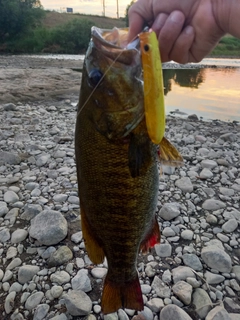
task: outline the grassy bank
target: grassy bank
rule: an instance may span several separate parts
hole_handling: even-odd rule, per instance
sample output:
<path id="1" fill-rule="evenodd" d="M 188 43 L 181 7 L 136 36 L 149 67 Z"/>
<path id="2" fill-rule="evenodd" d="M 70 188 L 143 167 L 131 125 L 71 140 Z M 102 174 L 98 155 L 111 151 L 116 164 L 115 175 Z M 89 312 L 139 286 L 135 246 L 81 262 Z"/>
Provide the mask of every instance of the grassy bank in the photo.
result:
<path id="1" fill-rule="evenodd" d="M 74 54 L 83 53 L 86 51 L 90 37 L 90 31 L 92 26 L 96 26 L 100 28 L 105 28 L 110 29 L 115 26 L 121 28 L 126 26 L 125 20 L 92 15 L 59 13 L 47 11 L 41 25 L 18 36 L 0 45 L 0 53 L 65 53 Z"/>
<path id="2" fill-rule="evenodd" d="M 76 14 L 61 13 L 50 11 L 46 11 L 45 17 L 42 20 L 41 25 L 23 34 L 4 43 L 0 44 L 0 53 L 67 53 L 72 54 L 85 53 L 90 37 L 90 30 L 93 25 L 103 28 L 110 29 L 114 27 L 122 28 L 126 26 L 126 22 L 124 18 L 118 19 L 94 15 Z M 240 40 L 228 35 L 221 39 L 217 46 L 210 55 L 210 57 L 219 57 L 240 58 Z"/>
<path id="3" fill-rule="evenodd" d="M 221 39 L 219 43 L 215 48 L 210 55 L 210 57 L 219 57 L 240 58 L 240 39 L 235 38 L 229 35 L 227 35 Z"/>

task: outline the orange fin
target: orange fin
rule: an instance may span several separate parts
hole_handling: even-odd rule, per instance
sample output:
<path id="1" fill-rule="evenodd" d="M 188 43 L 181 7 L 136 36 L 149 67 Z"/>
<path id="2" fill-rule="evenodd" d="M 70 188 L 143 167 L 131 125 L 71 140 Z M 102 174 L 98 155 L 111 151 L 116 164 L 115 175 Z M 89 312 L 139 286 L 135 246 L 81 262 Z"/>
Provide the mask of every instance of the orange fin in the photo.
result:
<path id="1" fill-rule="evenodd" d="M 132 280 L 121 284 L 111 281 L 107 274 L 104 284 L 103 292 L 102 297 L 102 310 L 104 314 L 112 313 L 116 311 L 120 308 L 126 308 L 140 311 L 144 308 L 143 302 L 142 293 L 137 272 L 136 277 Z"/>
<path id="2" fill-rule="evenodd" d="M 104 252 L 100 245 L 98 243 L 91 229 L 87 220 L 86 215 L 81 205 L 81 223 L 84 241 L 85 243 L 86 249 L 88 253 L 90 260 L 95 264 L 99 264 L 103 262 L 104 258 Z"/>
<path id="3" fill-rule="evenodd" d="M 179 167 L 183 165 L 184 163 L 183 159 L 181 155 L 175 147 L 164 137 L 163 138 L 159 145 L 160 149 L 158 154 L 160 163 L 164 165 L 172 166 L 175 167 Z"/>
<path id="4" fill-rule="evenodd" d="M 142 242 L 140 246 L 140 250 L 144 253 L 146 253 L 148 252 L 150 248 L 154 247 L 155 244 L 160 243 L 160 237 L 161 239 L 160 232 L 158 222 L 156 217 L 156 215 L 154 220 L 153 218 L 153 225 L 149 232 L 147 234 L 145 238 Z"/>

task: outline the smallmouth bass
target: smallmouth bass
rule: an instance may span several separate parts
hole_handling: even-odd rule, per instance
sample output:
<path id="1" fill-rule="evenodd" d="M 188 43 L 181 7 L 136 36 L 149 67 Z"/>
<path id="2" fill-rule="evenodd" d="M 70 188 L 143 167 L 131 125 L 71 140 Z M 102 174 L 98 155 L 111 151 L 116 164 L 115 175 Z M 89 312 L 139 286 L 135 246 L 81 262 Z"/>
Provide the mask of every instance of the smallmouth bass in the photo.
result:
<path id="1" fill-rule="evenodd" d="M 102 263 L 106 255 L 108 266 L 108 272 L 105 279 L 102 297 L 102 310 L 105 314 L 114 312 L 122 307 L 137 310 L 143 310 L 143 300 L 136 265 L 137 258 L 139 251 L 147 252 L 149 248 L 160 242 L 160 234 L 155 212 L 157 201 L 159 178 L 157 163 L 157 146 L 149 139 L 144 112 L 144 96 L 142 76 L 141 53 L 139 47 L 139 40 L 126 47 L 128 29 L 103 30 L 93 26 L 91 40 L 84 61 L 75 136 L 75 147 L 83 236 L 89 257 L 94 264 Z M 167 158 L 169 144 L 164 137 L 162 141 L 165 146 L 165 154 Z M 175 155 L 174 146 L 170 153 Z"/>

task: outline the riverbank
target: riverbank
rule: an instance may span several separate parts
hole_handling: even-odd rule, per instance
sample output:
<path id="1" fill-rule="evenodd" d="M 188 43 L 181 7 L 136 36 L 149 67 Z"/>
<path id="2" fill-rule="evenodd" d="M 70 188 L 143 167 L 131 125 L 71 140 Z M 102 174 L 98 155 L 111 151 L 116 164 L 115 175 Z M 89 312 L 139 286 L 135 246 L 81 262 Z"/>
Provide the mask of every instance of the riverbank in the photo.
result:
<path id="1" fill-rule="evenodd" d="M 0 90 L 5 90 L 5 100 L 0 103 L 0 285 L 0 318 L 7 320 L 51 320 L 77 320 L 84 317 L 88 320 L 129 320 L 139 313 L 126 309 L 104 317 L 101 313 L 100 300 L 104 277 L 107 271 L 107 262 L 95 267 L 89 260 L 82 237 L 80 225 L 76 170 L 74 155 L 74 133 L 77 101 L 81 74 L 73 69 L 81 67 L 79 61 L 45 61 L 12 57 L 12 62 L 0 68 Z M 240 179 L 239 152 L 240 138 L 238 122 L 215 121 L 205 122 L 192 115 L 185 119 L 168 117 L 166 135 L 184 156 L 184 166 L 180 168 L 161 166 L 158 204 L 156 212 L 162 236 L 161 243 L 144 256 L 140 255 L 137 264 L 145 306 L 141 314 L 145 320 L 184 320 L 212 319 L 239 320 L 240 308 Z M 64 90 L 64 91 L 59 96 L 55 90 Z"/>

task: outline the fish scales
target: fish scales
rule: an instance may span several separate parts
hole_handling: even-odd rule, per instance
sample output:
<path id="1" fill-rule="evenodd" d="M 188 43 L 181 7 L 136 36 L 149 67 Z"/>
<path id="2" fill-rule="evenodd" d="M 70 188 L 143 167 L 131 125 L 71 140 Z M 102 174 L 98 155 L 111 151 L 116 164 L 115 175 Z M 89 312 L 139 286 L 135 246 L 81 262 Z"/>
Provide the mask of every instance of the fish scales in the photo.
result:
<path id="1" fill-rule="evenodd" d="M 76 158 L 83 234 L 90 259 L 95 263 L 101 263 L 105 255 L 108 262 L 108 271 L 104 285 L 102 299 L 102 309 L 104 313 L 111 313 L 122 307 L 138 310 L 143 310 L 143 301 L 136 266 L 138 253 L 140 249 L 146 250 L 160 240 L 158 224 L 155 217 L 158 189 L 158 172 L 156 159 L 157 153 L 156 146 L 150 141 L 147 132 L 143 109 L 143 94 L 142 83 L 138 82 L 140 61 L 140 53 L 136 64 L 136 52 L 132 50 L 132 66 L 130 62 L 130 52 L 127 51 L 128 73 L 125 65 L 124 52 L 120 62 L 111 60 L 105 52 L 107 49 L 99 39 L 94 39 L 86 55 L 83 72 L 75 137 Z M 90 83 L 92 81 L 91 74 L 97 70 L 104 74 L 109 67 L 110 63 L 114 64 L 102 79 L 102 84 L 93 89 Z M 128 92 L 132 94 L 125 94 L 125 87 Z"/>

